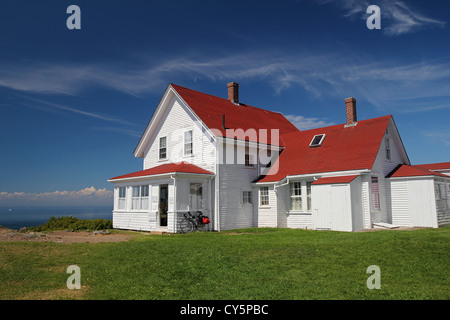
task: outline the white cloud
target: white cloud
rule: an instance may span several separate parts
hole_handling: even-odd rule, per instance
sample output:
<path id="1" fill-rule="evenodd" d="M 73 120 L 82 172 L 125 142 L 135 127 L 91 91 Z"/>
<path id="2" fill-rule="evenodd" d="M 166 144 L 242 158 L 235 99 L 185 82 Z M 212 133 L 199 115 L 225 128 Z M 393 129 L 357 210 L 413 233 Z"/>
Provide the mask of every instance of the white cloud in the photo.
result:
<path id="1" fill-rule="evenodd" d="M 105 188 L 101 189 L 97 189 L 92 186 L 76 191 L 58 191 L 39 193 L 11 192 L 0 192 L 0 201 L 11 200 L 15 201 L 26 202 L 43 202 L 50 203 L 77 202 L 82 205 L 85 202 L 112 200 L 113 196 L 113 191 L 108 190 Z"/>

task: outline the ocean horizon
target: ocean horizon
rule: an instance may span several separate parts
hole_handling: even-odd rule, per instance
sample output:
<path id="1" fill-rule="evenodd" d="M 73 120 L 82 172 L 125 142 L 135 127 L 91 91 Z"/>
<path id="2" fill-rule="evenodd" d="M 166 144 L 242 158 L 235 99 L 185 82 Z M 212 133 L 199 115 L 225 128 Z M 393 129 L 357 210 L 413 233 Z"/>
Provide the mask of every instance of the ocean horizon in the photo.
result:
<path id="1" fill-rule="evenodd" d="M 48 221 L 51 216 L 55 217 L 70 216 L 81 219 L 107 219 L 112 220 L 112 214 L 113 206 L 12 206 L 10 207 L 0 206 L 0 226 L 17 230 L 23 227 L 39 226 Z"/>

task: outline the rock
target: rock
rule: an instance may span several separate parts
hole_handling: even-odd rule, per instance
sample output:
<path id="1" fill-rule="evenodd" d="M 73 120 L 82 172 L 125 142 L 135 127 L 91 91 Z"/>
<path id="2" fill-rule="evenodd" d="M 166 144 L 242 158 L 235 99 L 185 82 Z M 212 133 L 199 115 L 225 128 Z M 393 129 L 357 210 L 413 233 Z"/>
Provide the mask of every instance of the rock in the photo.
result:
<path id="1" fill-rule="evenodd" d="M 22 233 L 26 233 L 27 232 L 27 228 L 26 227 L 23 227 L 17 232 Z"/>

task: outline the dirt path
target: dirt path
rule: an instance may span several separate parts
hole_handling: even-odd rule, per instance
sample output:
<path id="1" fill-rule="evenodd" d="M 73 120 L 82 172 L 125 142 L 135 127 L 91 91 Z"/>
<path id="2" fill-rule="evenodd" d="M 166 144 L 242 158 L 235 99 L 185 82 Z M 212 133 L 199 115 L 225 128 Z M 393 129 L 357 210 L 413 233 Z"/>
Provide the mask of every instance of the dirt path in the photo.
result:
<path id="1" fill-rule="evenodd" d="M 18 232 L 20 231 L 0 227 L 0 241 L 21 241 L 44 242 L 67 243 L 87 243 L 110 242 L 116 242 L 127 241 L 134 237 L 139 235 L 140 233 L 110 233 L 95 232 L 79 231 L 75 232 L 67 231 L 56 231 L 43 233 L 41 232 Z"/>

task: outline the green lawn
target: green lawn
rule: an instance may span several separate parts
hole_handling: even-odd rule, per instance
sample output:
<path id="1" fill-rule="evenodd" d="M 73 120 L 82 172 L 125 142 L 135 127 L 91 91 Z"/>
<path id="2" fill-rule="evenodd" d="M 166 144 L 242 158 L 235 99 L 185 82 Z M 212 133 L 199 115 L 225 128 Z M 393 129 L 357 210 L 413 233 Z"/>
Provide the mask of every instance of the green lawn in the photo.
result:
<path id="1" fill-rule="evenodd" d="M 137 237 L 130 242 L 112 243 L 70 244 L 15 242 L 0 242 L 0 299 L 230 299 L 441 299 L 448 300 L 450 296 L 450 257 L 450 227 L 436 229 L 426 229 L 410 231 L 383 231 L 354 233 L 277 229 L 249 229 L 216 233 L 209 232 L 173 235 L 148 235 Z M 66 268 L 70 265 L 79 265 L 81 272 L 81 290 L 69 290 L 66 286 L 67 275 Z M 381 271 L 381 289 L 369 290 L 365 284 L 369 275 L 365 272 L 369 265 L 378 265 Z"/>

